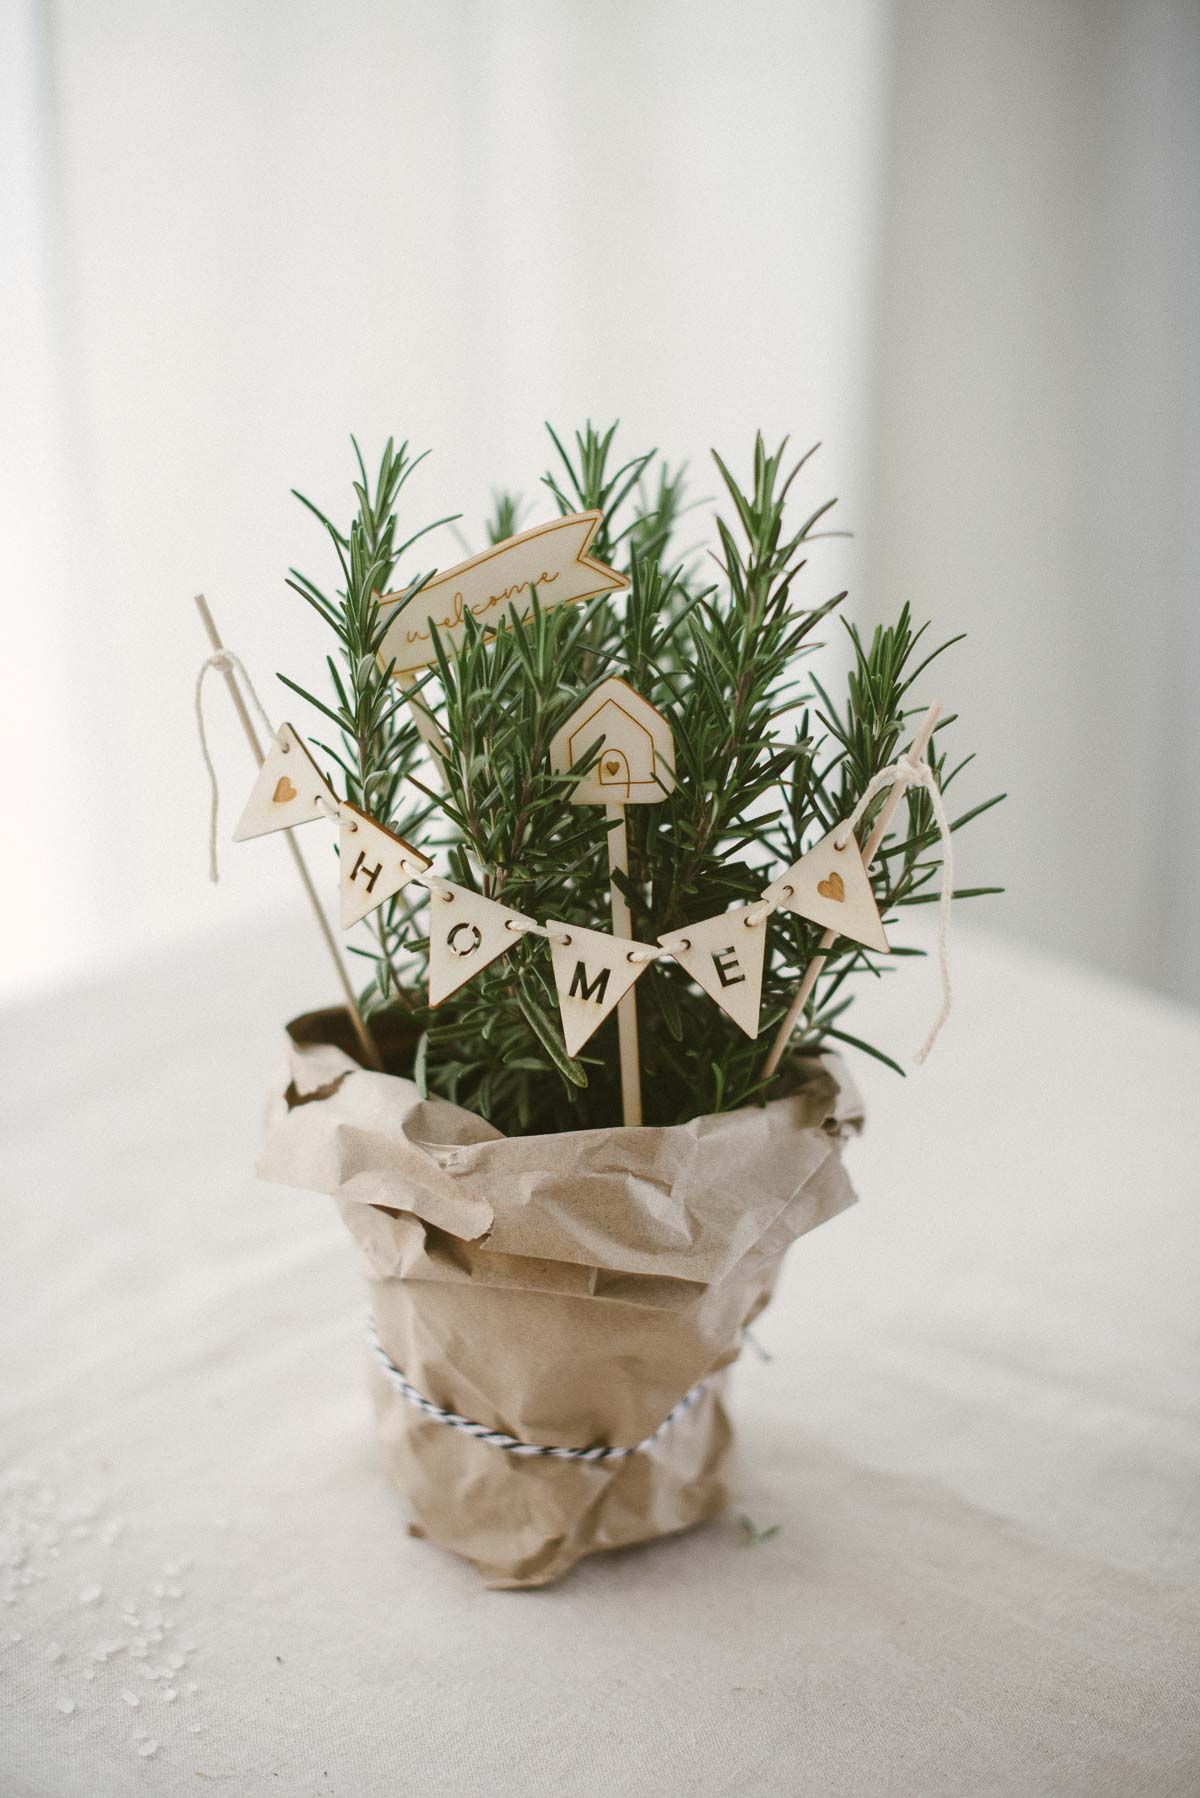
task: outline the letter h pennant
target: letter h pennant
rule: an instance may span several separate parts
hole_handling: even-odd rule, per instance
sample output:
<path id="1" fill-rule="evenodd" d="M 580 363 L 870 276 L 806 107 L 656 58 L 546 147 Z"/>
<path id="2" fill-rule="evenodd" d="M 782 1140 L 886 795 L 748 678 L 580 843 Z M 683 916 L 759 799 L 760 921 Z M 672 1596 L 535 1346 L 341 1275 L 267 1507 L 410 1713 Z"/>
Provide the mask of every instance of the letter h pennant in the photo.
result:
<path id="1" fill-rule="evenodd" d="M 549 921 L 552 962 L 567 1054 L 575 1057 L 659 952 L 656 946 L 561 922 Z"/>
<path id="2" fill-rule="evenodd" d="M 347 930 L 400 891 L 414 877 L 433 865 L 418 849 L 349 802 L 342 802 L 339 813 L 340 923 Z"/>

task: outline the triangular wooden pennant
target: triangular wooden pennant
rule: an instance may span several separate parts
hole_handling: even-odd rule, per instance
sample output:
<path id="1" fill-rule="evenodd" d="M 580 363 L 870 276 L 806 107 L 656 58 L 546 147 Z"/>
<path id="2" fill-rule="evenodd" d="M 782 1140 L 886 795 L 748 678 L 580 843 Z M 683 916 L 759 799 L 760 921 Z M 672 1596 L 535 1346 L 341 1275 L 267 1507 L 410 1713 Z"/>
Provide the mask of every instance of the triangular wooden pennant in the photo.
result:
<path id="1" fill-rule="evenodd" d="M 533 921 L 499 903 L 450 882 L 439 882 L 430 902 L 429 1006 L 437 1007 L 475 975 L 521 941 L 519 927 Z"/>
<path id="2" fill-rule="evenodd" d="M 657 958 L 658 947 L 565 923 L 548 922 L 553 969 L 567 1054 L 576 1055 L 651 962 L 647 960 L 630 961 L 632 953 Z"/>
<path id="3" fill-rule="evenodd" d="M 234 833 L 234 841 L 242 841 L 284 828 L 290 828 L 321 817 L 320 799 L 336 807 L 338 803 L 335 793 L 292 726 L 283 722 L 267 751 L 254 786 Z"/>
<path id="4" fill-rule="evenodd" d="M 339 836 L 341 928 L 348 929 L 401 890 L 412 878 L 432 866 L 429 859 L 402 838 L 347 801 L 340 806 Z"/>
<path id="5" fill-rule="evenodd" d="M 878 952 L 889 952 L 889 947 L 858 843 L 844 823 L 837 826 L 763 891 L 764 899 Z M 844 834 L 844 847 L 838 848 L 837 839 Z"/>
<path id="6" fill-rule="evenodd" d="M 738 907 L 660 937 L 660 943 L 710 997 L 752 1038 L 758 1036 L 761 993 L 768 919 L 760 901 L 750 905 Z"/>

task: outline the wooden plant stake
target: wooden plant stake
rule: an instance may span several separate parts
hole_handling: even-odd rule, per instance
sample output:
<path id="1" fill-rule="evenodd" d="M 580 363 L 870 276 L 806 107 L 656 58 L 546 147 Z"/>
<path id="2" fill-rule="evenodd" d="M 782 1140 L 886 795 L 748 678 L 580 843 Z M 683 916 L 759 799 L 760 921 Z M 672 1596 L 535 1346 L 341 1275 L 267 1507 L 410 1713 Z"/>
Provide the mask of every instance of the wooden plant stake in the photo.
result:
<path id="1" fill-rule="evenodd" d="M 763 1070 L 763 1078 L 770 1078 L 777 1070 L 792 1034 L 799 1021 L 833 944 L 839 933 L 828 928 L 820 939 L 817 949 L 805 970 L 795 996 L 775 1036 Z M 862 851 L 863 866 L 868 871 L 904 795 L 904 785 L 898 781 L 888 793 L 876 822 Z M 933 733 L 941 708 L 935 703 L 928 710 L 914 738 L 908 753 L 911 759 L 918 760 L 923 756 Z"/>
<path id="2" fill-rule="evenodd" d="M 631 803 L 660 803 L 674 787 L 674 750 L 670 727 L 663 715 L 624 681 L 615 676 L 605 680 L 569 718 L 552 739 L 549 752 L 553 770 L 565 774 L 582 761 L 599 740 L 599 756 L 575 785 L 570 796 L 573 804 L 604 804 L 606 813 L 612 923 L 615 936 L 631 938 L 632 922 L 628 901 L 616 877 L 629 875 L 625 806 Z M 617 1006 L 622 1091 L 623 1121 L 627 1127 L 642 1124 L 642 1113 L 636 998 L 631 985 Z"/>
<path id="3" fill-rule="evenodd" d="M 301 881 L 333 963 L 344 994 L 354 1032 L 367 1066 L 376 1071 L 383 1069 L 379 1052 L 358 1007 L 356 994 L 292 829 L 283 832 Z M 265 756 L 231 667 L 226 666 L 222 671 L 236 711 L 257 765 L 261 768 Z M 214 653 L 222 651 L 224 646 L 205 597 L 197 593 L 195 601 Z"/>

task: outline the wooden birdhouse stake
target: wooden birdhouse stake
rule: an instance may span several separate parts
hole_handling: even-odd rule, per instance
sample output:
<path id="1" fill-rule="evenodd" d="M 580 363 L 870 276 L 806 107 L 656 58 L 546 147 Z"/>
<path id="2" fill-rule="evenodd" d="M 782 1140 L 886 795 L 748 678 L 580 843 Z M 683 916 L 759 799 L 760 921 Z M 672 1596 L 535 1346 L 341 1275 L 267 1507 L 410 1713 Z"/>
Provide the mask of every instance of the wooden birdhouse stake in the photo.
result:
<path id="1" fill-rule="evenodd" d="M 628 804 L 661 803 L 674 787 L 674 746 L 669 725 L 661 713 L 619 677 L 609 677 L 568 719 L 550 742 L 550 760 L 555 772 L 567 773 L 582 762 L 599 739 L 600 753 L 571 790 L 572 804 L 604 804 L 606 817 L 613 935 L 627 939 L 632 935 L 632 914 L 618 875 L 628 883 L 629 865 L 625 809 Z M 617 1010 L 624 1124 L 632 1127 L 642 1125 L 639 1046 L 635 991 L 631 987 L 618 1004 Z"/>

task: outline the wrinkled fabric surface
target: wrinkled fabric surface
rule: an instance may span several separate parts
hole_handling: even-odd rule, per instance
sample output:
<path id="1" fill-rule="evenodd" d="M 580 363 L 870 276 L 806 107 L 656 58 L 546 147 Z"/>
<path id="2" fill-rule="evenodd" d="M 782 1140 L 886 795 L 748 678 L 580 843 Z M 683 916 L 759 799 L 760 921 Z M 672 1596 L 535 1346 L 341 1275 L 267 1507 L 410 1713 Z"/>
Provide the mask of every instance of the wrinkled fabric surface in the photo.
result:
<path id="1" fill-rule="evenodd" d="M 421 1412 L 377 1368 L 372 1383 L 384 1459 L 423 1534 L 467 1558 L 494 1588 L 551 1583 L 587 1554 L 674 1533 L 720 1512 L 730 1498 L 726 1462 L 732 1435 L 720 1375 L 740 1352 L 743 1332 L 768 1302 L 783 1255 L 793 1240 L 854 1202 L 841 1159 L 842 1142 L 862 1124 L 857 1097 L 837 1058 L 810 1064 L 799 1092 L 761 1107 L 665 1128 L 605 1129 L 511 1139 L 446 1100 L 423 1099 L 412 1081 L 363 1070 L 322 1036 L 322 1019 L 309 1017 L 291 1026 L 288 1093 L 271 1111 L 258 1171 L 266 1179 L 331 1193 L 362 1254 L 379 1338 L 391 1361 L 423 1396 L 449 1411 L 528 1444 L 559 1447 L 640 1446 L 698 1382 L 703 1396 L 644 1449 L 603 1463 L 511 1455 Z"/>
<path id="2" fill-rule="evenodd" d="M 280 1072 L 280 1023 L 328 993 L 311 918 L 270 924 L 0 1015 L 0 1790 L 6 1798 L 167 1798 L 215 1791 L 243 1798 L 680 1798 L 1197 1798 L 1200 1775 L 1200 1019 L 1161 999 L 954 925 L 955 1011 L 931 1061 L 909 1081 L 855 1057 L 870 1127 L 844 1151 L 861 1202 L 797 1245 L 728 1382 L 739 1436 L 739 1499 L 712 1523 L 639 1547 L 588 1557 L 553 1587 L 514 1594 L 488 1592 L 467 1562 L 406 1535 L 404 1504 L 379 1464 L 368 1399 L 362 1268 L 334 1203 L 255 1180 L 264 1095 Z M 912 964 L 863 992 L 852 1028 L 902 1056 L 925 1029 L 936 972 Z M 190 1655 L 172 1703 L 132 1657 L 126 1601 Z M 753 1545 L 740 1517 L 775 1533 Z"/>

